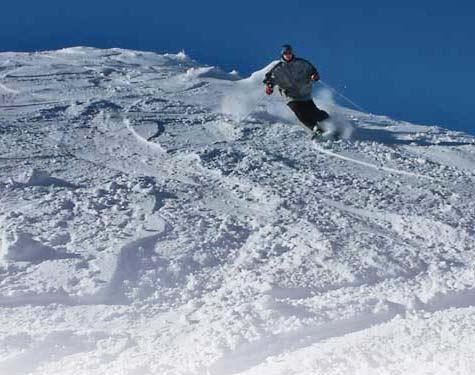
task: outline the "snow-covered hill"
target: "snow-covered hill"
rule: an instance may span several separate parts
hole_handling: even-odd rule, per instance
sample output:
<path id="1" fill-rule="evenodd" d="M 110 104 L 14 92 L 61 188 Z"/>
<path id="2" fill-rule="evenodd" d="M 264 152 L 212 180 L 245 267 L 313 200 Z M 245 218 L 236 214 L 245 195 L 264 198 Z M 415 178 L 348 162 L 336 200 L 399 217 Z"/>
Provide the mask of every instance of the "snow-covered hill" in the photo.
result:
<path id="1" fill-rule="evenodd" d="M 475 146 L 473 137 L 437 127 L 414 125 L 334 106 L 326 92 L 320 90 L 318 103 L 331 111 L 336 124 L 355 131 L 349 140 L 313 144 L 305 130 L 298 125 L 278 96 L 264 97 L 260 83 L 265 69 L 247 78 L 196 63 L 184 54 L 166 55 L 115 49 L 101 50 L 81 47 L 33 54 L 0 53 L 0 374 L 73 375 L 390 374 L 475 374 Z"/>

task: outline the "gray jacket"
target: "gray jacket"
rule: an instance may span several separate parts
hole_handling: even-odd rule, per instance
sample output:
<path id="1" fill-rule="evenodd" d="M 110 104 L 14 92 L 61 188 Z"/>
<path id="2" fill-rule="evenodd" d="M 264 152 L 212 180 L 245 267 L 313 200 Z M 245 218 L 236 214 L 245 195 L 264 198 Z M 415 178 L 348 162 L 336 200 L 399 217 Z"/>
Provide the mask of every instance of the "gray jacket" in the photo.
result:
<path id="1" fill-rule="evenodd" d="M 285 99 L 287 103 L 294 101 L 304 101 L 312 99 L 312 82 L 310 78 L 313 73 L 319 74 L 318 73 L 315 67 L 309 62 L 300 58 L 294 57 L 289 63 L 283 59 L 272 68 L 265 76 L 264 83 L 273 86 L 278 86 L 281 94 Z"/>

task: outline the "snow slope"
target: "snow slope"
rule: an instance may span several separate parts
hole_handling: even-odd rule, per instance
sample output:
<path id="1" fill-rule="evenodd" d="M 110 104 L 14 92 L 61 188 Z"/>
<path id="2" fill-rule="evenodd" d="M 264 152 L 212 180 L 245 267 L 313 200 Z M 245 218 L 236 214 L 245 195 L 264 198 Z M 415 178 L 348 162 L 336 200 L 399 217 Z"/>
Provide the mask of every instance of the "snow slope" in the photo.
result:
<path id="1" fill-rule="evenodd" d="M 355 129 L 350 140 L 313 144 L 277 95 L 264 98 L 260 84 L 265 68 L 246 79 L 190 60 L 185 54 L 165 55 L 116 49 L 106 50 L 79 47 L 50 52 L 0 55 L 0 374 L 172 375 L 297 374 L 475 374 L 475 187 L 475 145 L 473 137 L 434 126 L 421 126 L 337 107 L 322 90 L 317 103 L 331 110 L 336 126 Z"/>

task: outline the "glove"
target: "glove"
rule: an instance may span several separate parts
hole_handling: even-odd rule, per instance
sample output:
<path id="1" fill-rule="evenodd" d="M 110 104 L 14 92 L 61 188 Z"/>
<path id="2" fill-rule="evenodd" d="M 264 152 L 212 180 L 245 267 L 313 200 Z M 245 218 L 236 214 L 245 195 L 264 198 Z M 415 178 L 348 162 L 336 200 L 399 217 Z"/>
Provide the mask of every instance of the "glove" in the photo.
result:
<path id="1" fill-rule="evenodd" d="M 313 81 L 318 81 L 320 80 L 320 76 L 319 76 L 318 72 L 316 72 L 312 74 L 310 78 Z"/>
<path id="2" fill-rule="evenodd" d="M 271 95 L 273 92 L 273 87 L 269 85 L 266 85 L 266 87 L 265 91 L 267 95 Z"/>

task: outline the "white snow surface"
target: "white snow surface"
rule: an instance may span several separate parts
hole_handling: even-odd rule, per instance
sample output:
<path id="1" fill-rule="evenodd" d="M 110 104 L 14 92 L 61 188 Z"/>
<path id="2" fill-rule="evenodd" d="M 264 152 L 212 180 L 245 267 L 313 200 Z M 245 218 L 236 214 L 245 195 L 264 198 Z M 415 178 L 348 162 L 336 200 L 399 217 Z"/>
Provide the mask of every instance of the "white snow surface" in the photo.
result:
<path id="1" fill-rule="evenodd" d="M 0 375 L 122 375 L 455 374 L 475 374 L 475 144 L 472 136 L 434 126 L 422 126 L 338 107 L 324 90 L 316 95 L 317 104 L 331 111 L 334 125 L 354 132 L 349 139 L 314 143 L 276 94 L 266 98 L 261 83 L 265 68 L 248 78 L 197 63 L 183 53 L 162 55 L 137 51 L 76 47 L 46 53 L 0 53 Z"/>

